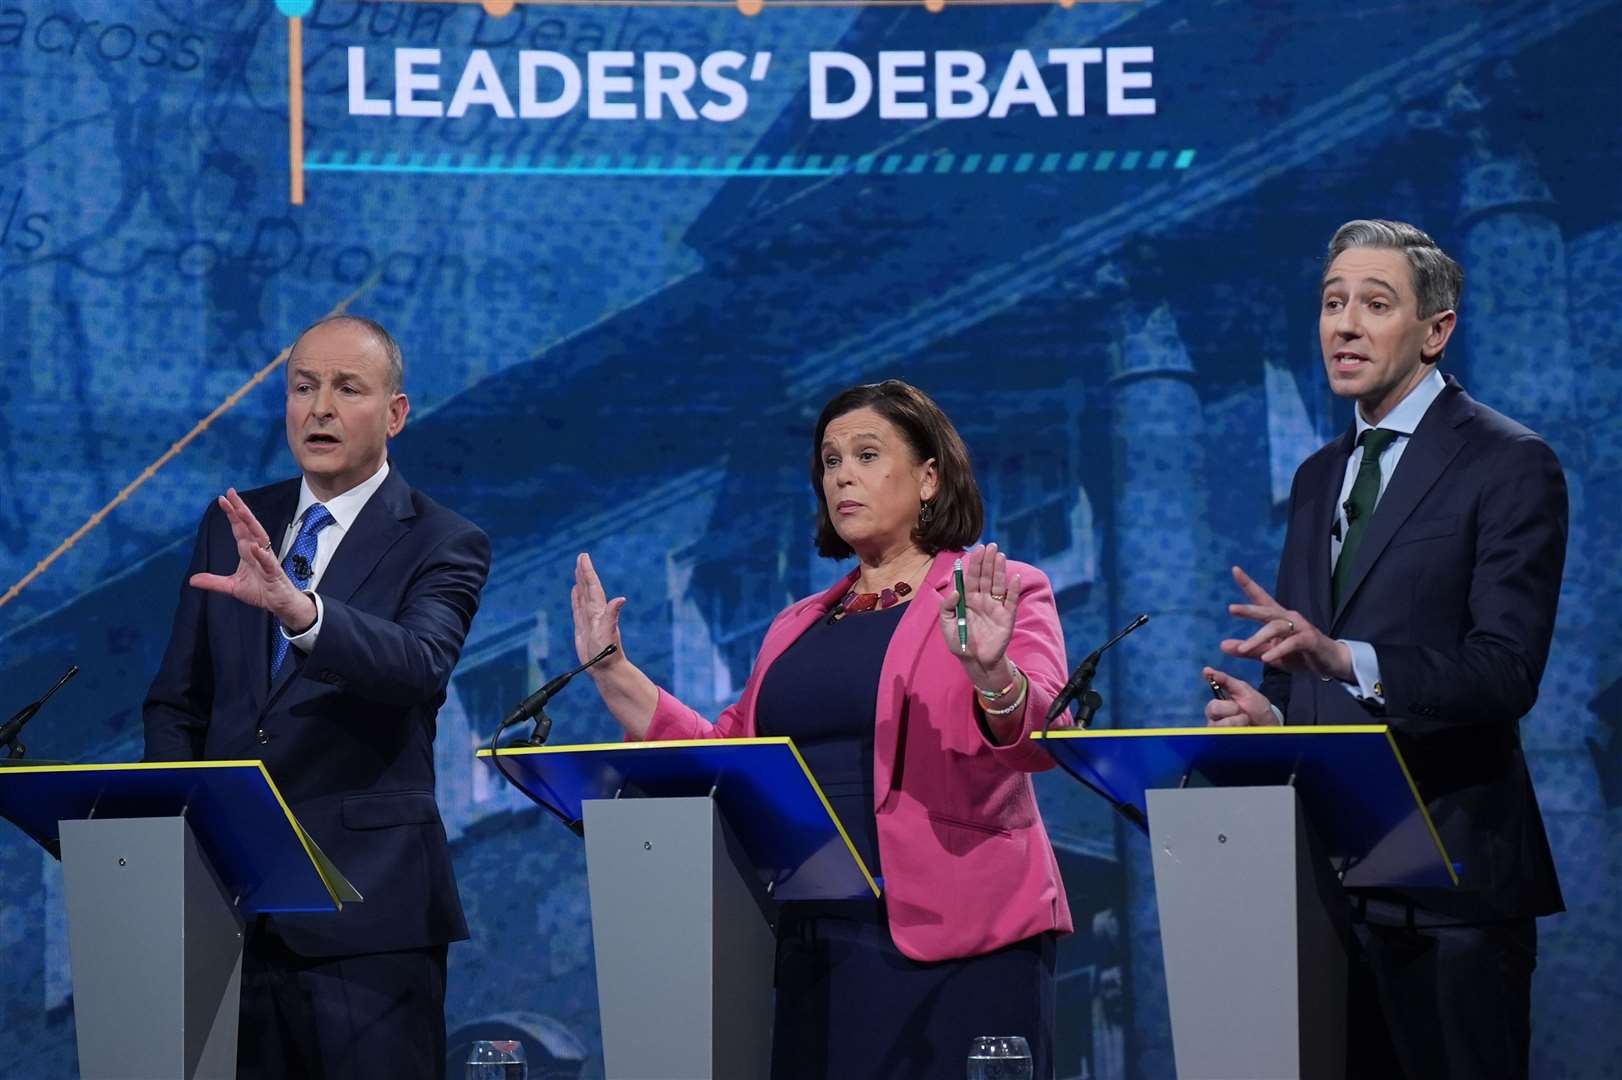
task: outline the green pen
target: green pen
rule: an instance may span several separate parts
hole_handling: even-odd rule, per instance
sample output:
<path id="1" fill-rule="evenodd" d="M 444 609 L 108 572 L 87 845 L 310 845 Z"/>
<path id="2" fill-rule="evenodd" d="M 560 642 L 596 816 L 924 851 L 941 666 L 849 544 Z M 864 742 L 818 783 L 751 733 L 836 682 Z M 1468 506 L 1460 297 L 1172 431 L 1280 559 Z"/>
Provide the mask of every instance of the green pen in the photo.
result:
<path id="1" fill-rule="evenodd" d="M 961 652 L 967 653 L 968 648 L 968 636 L 966 616 L 966 597 L 962 558 L 954 559 L 954 577 L 957 594 L 956 621 Z"/>

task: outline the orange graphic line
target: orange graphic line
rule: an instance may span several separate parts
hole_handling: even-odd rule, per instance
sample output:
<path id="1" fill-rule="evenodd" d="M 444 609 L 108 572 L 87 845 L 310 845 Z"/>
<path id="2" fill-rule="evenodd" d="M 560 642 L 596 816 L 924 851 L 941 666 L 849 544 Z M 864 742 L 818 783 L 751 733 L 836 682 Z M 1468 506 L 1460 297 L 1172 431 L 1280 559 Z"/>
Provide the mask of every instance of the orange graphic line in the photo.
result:
<path id="1" fill-rule="evenodd" d="M 93 529 L 102 523 L 109 513 L 123 503 L 221 416 L 238 404 L 243 397 L 285 362 L 293 346 L 289 344 L 270 362 L 230 395 L 120 491 L 0 597 L 0 607 L 4 607 Z M 380 270 L 333 308 L 329 315 L 340 314 L 379 278 Z"/>
<path id="2" fill-rule="evenodd" d="M 288 32 L 289 124 L 290 168 L 290 200 L 293 205 L 302 205 L 304 201 L 304 151 L 302 65 L 302 20 L 298 17 L 290 17 Z"/>
<path id="3" fill-rule="evenodd" d="M 1077 5 L 1136 4 L 1143 0 L 364 0 L 370 3 L 448 3 L 480 6 L 496 18 L 506 15 L 517 5 L 544 7 L 711 8 L 737 8 L 747 15 L 758 14 L 763 7 L 782 8 L 873 7 L 910 7 L 923 6 L 933 12 L 949 7 L 1056 5 L 1067 8 Z"/>

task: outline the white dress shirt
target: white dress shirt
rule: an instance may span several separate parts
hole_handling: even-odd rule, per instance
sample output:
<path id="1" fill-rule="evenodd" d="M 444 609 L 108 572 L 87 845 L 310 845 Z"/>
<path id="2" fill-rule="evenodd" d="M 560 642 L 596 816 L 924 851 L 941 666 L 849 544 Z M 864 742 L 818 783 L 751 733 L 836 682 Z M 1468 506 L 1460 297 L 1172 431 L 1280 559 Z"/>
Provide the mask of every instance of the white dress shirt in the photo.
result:
<path id="1" fill-rule="evenodd" d="M 1396 433 L 1396 437 L 1379 456 L 1380 480 L 1376 504 L 1387 488 L 1405 449 L 1422 418 L 1447 385 L 1440 372 L 1433 367 L 1429 374 L 1404 397 L 1378 425 L 1370 425 L 1362 415 L 1360 407 L 1354 409 L 1357 436 L 1360 440 L 1364 432 L 1376 427 Z M 1361 699 L 1385 703 L 1376 652 L 1370 643 L 1341 639 L 1351 652 L 1355 683 L 1343 684 L 1350 693 Z M 1339 557 L 1349 523 L 1345 511 L 1364 454 L 1364 446 L 1359 444 L 1354 449 L 1347 463 L 1335 511 L 1335 520 L 1330 539 L 1330 559 L 1331 573 Z"/>
<path id="2" fill-rule="evenodd" d="M 388 476 L 389 465 L 386 459 L 379 470 L 367 480 L 322 504 L 335 520 L 317 533 L 317 547 L 312 563 L 312 574 L 305 591 L 316 604 L 316 620 L 309 629 L 298 635 L 289 634 L 285 626 L 278 626 L 292 646 L 307 654 L 315 647 L 323 619 L 322 600 L 315 590 L 338 547 L 366 504 Z M 299 503 L 278 550 L 278 560 L 284 562 L 297 536 L 306 511 L 318 501 L 306 479 L 301 481 Z"/>

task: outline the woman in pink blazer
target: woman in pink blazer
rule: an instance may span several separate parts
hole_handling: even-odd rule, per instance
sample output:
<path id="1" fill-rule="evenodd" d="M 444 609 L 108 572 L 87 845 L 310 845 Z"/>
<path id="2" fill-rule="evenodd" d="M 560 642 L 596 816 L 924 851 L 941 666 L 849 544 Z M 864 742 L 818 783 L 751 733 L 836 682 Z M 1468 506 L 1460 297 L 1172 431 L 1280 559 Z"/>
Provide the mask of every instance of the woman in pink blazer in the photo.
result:
<path id="1" fill-rule="evenodd" d="M 824 592 L 797 602 L 775 617 L 739 700 L 711 723 L 658 687 L 626 658 L 618 621 L 625 597 L 608 598 L 588 555 L 578 557 L 572 599 L 577 649 L 583 659 L 614 642 L 621 651 L 589 670 L 605 703 L 632 738 L 653 740 L 788 735 L 794 738 L 865 860 L 883 878 L 882 900 L 783 905 L 780 921 L 772 1078 L 929 1078 L 961 1075 L 970 1039 L 979 1034 L 1023 1034 L 1032 1046 L 1036 1078 L 1052 1076 L 1054 938 L 1073 929 L 1057 862 L 1042 823 L 1029 774 L 1052 766 L 1044 750 L 1028 740 L 1066 679 L 1065 651 L 1051 587 L 1038 569 L 1008 559 L 992 545 L 964 553 L 982 530 L 985 513 L 962 440 L 933 400 L 907 383 L 892 380 L 843 390 L 824 407 L 812 439 L 811 480 L 820 501 L 818 551 L 836 560 L 856 555 L 858 567 Z M 963 562 L 967 645 L 960 644 L 954 565 Z"/>

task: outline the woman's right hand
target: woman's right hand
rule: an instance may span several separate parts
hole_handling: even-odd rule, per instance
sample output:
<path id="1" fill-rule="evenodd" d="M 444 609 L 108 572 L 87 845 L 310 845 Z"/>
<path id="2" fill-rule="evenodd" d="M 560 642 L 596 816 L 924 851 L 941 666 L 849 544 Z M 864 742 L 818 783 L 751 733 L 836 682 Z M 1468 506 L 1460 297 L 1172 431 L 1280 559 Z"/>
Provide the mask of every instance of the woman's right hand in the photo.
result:
<path id="1" fill-rule="evenodd" d="M 627 600 L 624 596 L 608 599 L 588 554 L 582 552 L 576 559 L 575 582 L 571 590 L 571 604 L 574 626 L 574 639 L 579 660 L 583 663 L 595 656 L 610 644 L 618 646 L 617 652 L 589 670 L 595 676 L 624 662 L 624 651 L 619 628 L 619 614 Z"/>

